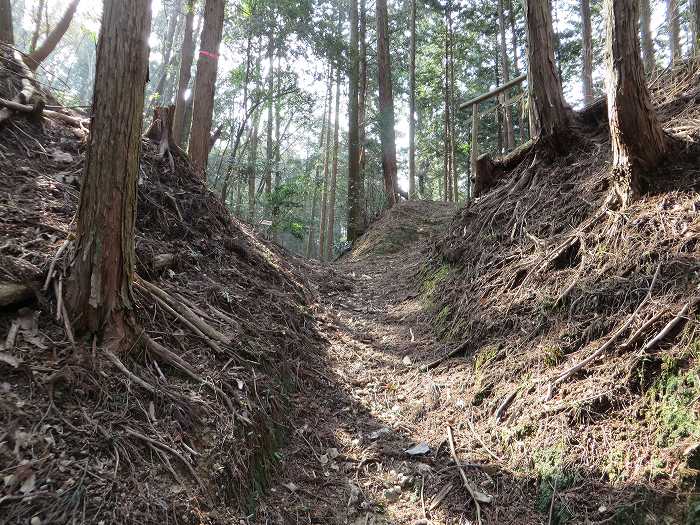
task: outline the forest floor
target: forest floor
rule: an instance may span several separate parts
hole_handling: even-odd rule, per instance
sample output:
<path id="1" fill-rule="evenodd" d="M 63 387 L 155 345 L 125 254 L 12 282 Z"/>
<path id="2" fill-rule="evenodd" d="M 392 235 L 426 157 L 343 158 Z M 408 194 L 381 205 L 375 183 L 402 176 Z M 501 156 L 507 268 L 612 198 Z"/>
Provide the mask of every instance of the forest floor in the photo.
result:
<path id="1" fill-rule="evenodd" d="M 276 453 L 281 460 L 279 471 L 259 509 L 259 522 L 290 523 L 347 523 L 370 524 L 469 523 L 475 509 L 449 451 L 448 429 L 451 425 L 457 456 L 464 462 L 467 479 L 485 496 L 492 496 L 498 505 L 481 505 L 485 523 L 539 523 L 541 518 L 527 493 L 528 485 L 501 470 L 483 440 L 470 429 L 461 378 L 466 371 L 433 366 L 453 348 L 437 340 L 416 285 L 422 273 L 428 241 L 446 228 L 456 209 L 447 203 L 411 202 L 400 205 L 380 220 L 352 253 L 333 265 L 333 270 L 346 277 L 346 286 L 321 287 L 320 329 L 328 344 L 324 358 L 317 363 L 315 372 L 322 378 L 320 389 L 300 390 L 293 399 L 294 414 L 289 420 L 299 425 L 290 429 L 288 444 Z"/>

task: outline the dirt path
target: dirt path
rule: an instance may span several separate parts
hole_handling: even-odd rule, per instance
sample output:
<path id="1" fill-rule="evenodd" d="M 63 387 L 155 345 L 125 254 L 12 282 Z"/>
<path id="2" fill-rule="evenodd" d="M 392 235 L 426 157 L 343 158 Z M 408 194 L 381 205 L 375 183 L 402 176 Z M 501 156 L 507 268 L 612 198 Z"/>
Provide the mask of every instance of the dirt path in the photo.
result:
<path id="1" fill-rule="evenodd" d="M 449 368 L 440 373 L 425 371 L 424 365 L 452 349 L 432 337 L 432 328 L 422 318 L 423 304 L 415 283 L 426 256 L 420 252 L 424 241 L 446 225 L 453 209 L 438 203 L 416 203 L 402 209 L 412 217 L 396 217 L 385 222 L 381 236 L 355 252 L 369 252 L 364 256 L 334 264 L 334 269 L 349 278 L 350 290 L 322 290 L 322 330 L 328 341 L 327 361 L 318 363 L 313 371 L 321 379 L 316 386 L 301 389 L 294 399 L 296 428 L 289 428 L 288 444 L 279 452 L 280 470 L 261 506 L 264 523 L 376 523 L 427 523 L 426 516 L 434 523 L 467 523 L 476 514 L 446 447 L 446 432 L 451 412 L 463 408 L 458 386 L 449 381 Z M 486 463 L 485 468 L 468 468 L 468 475 L 483 491 L 493 495 L 498 489 Z M 463 428 L 454 428 L 459 453 L 470 463 L 490 458 L 482 452 L 465 456 L 461 444 L 472 443 Z M 428 454 L 411 456 L 405 451 L 415 445 L 429 446 Z M 485 523 L 503 522 L 492 515 Z M 404 225 L 413 224 L 413 233 Z"/>

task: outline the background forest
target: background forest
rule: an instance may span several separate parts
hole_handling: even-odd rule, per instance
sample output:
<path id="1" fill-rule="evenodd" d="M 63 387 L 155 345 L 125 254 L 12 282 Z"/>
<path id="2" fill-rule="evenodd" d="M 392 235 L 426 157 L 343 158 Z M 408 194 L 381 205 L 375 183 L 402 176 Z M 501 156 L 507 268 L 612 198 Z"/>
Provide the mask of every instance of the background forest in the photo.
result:
<path id="1" fill-rule="evenodd" d="M 348 6 L 345 0 L 243 0 L 227 3 L 216 88 L 212 142 L 207 172 L 210 187 L 223 196 L 230 210 L 299 254 L 318 255 L 319 222 L 332 221 L 334 253 L 343 249 L 347 231 L 347 138 Z M 470 197 L 471 112 L 457 110 L 458 104 L 521 74 L 526 60 L 524 15 L 518 0 L 417 0 L 416 5 L 416 197 L 433 200 L 446 199 L 442 180 L 446 168 L 456 174 L 459 201 Z M 189 79 L 184 78 L 184 96 L 190 101 L 180 141 L 186 147 L 204 3 L 190 0 L 154 0 L 149 79 L 146 102 L 147 110 L 174 102 L 182 76 L 183 42 L 189 37 L 195 47 Z M 101 1 L 83 0 L 58 48 L 43 62 L 38 75 L 64 105 L 88 107 L 91 102 Z M 386 206 L 382 177 L 377 92 L 376 14 L 374 1 L 360 1 L 360 112 L 365 115 L 361 162 L 363 191 L 359 192 L 364 225 Z M 557 62 L 567 102 L 576 108 L 584 105 L 583 33 L 582 7 L 589 6 L 592 43 L 592 95 L 603 95 L 603 47 L 605 31 L 601 0 L 552 0 Z M 389 0 L 389 33 L 395 107 L 399 184 L 404 193 L 409 191 L 410 0 Z M 650 1 L 651 41 L 656 67 L 670 64 L 672 37 L 676 33 L 682 55 L 689 52 L 696 37 L 692 1 Z M 528 140 L 527 107 L 521 88 L 515 87 L 506 100 L 493 98 L 480 106 L 479 149 L 495 154 L 509 149 L 509 139 L 504 129 L 507 106 L 514 130 L 512 146 Z M 17 48 L 32 50 L 61 19 L 70 0 L 14 0 L 13 11 Z M 444 158 L 454 158 L 454 167 L 448 168 Z"/>

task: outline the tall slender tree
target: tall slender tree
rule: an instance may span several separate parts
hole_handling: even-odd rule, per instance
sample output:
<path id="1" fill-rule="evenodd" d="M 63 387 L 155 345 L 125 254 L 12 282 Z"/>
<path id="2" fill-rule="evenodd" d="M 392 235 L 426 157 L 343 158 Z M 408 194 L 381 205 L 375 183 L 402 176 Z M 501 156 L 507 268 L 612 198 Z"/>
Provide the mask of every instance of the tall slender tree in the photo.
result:
<path id="1" fill-rule="evenodd" d="M 531 101 L 531 134 L 545 140 L 556 150 L 565 150 L 568 144 L 569 128 L 568 109 L 564 100 L 560 78 L 557 69 L 554 54 L 553 29 L 549 0 L 525 0 L 526 21 L 528 40 L 528 78 Z"/>
<path id="2" fill-rule="evenodd" d="M 185 18 L 185 24 L 182 45 L 180 55 L 180 63 L 177 92 L 176 91 L 175 110 L 173 120 L 173 136 L 180 145 L 184 145 L 186 140 L 183 136 L 183 131 L 185 126 L 186 100 L 185 96 L 191 79 L 191 71 L 194 55 L 194 34 L 193 25 L 194 21 L 196 0 L 187 0 Z"/>
<path id="3" fill-rule="evenodd" d="M 416 89 L 416 21 L 417 11 L 416 0 L 409 0 L 410 18 L 409 65 L 409 198 L 413 199 L 416 195 L 415 159 L 416 155 L 415 138 Z"/>
<path id="4" fill-rule="evenodd" d="M 667 11 L 666 15 L 668 23 L 669 51 L 671 59 L 671 63 L 675 63 L 681 56 L 680 34 L 680 20 L 677 0 L 666 0 L 667 4 Z"/>
<path id="5" fill-rule="evenodd" d="M 397 179 L 397 165 L 395 135 L 395 121 L 392 82 L 392 74 L 390 52 L 388 11 L 386 0 L 376 0 L 377 48 L 379 95 L 379 120 L 382 149 L 382 167 L 384 178 L 384 184 L 388 208 L 396 204 Z"/>
<path id="6" fill-rule="evenodd" d="M 208 159 L 210 133 L 212 121 L 219 51 L 222 35 L 225 5 L 224 0 L 206 0 L 203 16 L 204 20 L 204 26 L 202 31 L 193 98 L 193 106 L 191 134 L 188 150 L 191 160 L 196 169 L 205 173 Z"/>
<path id="7" fill-rule="evenodd" d="M 328 194 L 330 171 L 330 158 L 332 153 L 331 134 L 331 123 L 333 118 L 332 103 L 333 73 L 335 65 L 331 64 L 328 80 L 328 90 L 327 97 L 329 101 L 329 113 L 327 129 L 326 144 L 324 151 L 324 156 L 322 182 L 322 186 L 320 206 L 319 243 L 319 259 L 324 261 L 325 255 L 328 209 Z"/>
<path id="8" fill-rule="evenodd" d="M 93 105 L 93 116 L 81 189 L 72 270 L 68 282 L 67 301 L 74 329 L 121 341 L 127 332 L 130 312 L 133 307 L 132 285 L 135 263 L 135 234 L 136 200 L 144 94 L 148 63 L 148 38 L 151 20 L 150 0 L 105 0 L 98 49 Z"/>
<path id="9" fill-rule="evenodd" d="M 348 86 L 349 86 L 348 135 L 348 201 L 347 208 L 348 212 L 347 225 L 348 230 L 347 237 L 350 242 L 354 242 L 362 233 L 363 228 L 362 219 L 361 187 L 360 168 L 358 92 L 359 82 L 358 21 L 358 0 L 350 0 L 350 32 Z"/>
<path id="10" fill-rule="evenodd" d="M 61 18 L 54 28 L 48 33 L 45 39 L 39 47 L 28 55 L 25 61 L 27 65 L 32 71 L 36 71 L 39 66 L 54 50 L 68 29 L 79 4 L 80 0 L 72 0 Z"/>
<path id="11" fill-rule="evenodd" d="M 336 69 L 336 88 L 335 111 L 334 132 L 332 166 L 331 177 L 329 185 L 326 244 L 325 258 L 328 260 L 332 259 L 334 244 L 335 214 L 336 194 L 338 167 L 339 133 L 340 92 L 341 82 L 340 65 Z"/>
<path id="12" fill-rule="evenodd" d="M 41 31 L 41 27 L 42 17 L 45 6 L 46 0 L 39 0 L 34 16 L 34 28 L 31 39 L 29 49 L 29 53 L 33 53 L 35 51 Z"/>
<path id="13" fill-rule="evenodd" d="M 607 81 L 608 107 L 613 160 L 613 172 L 617 177 L 616 190 L 623 206 L 638 197 L 642 191 L 641 176 L 656 167 L 668 150 L 668 141 L 659 123 L 652 105 L 646 83 L 640 53 L 639 40 L 637 34 L 638 0 L 606 0 L 607 24 Z"/>
<path id="14" fill-rule="evenodd" d="M 651 23 L 652 13 L 650 0 L 640 0 L 640 18 L 641 40 L 644 62 L 644 66 L 647 73 L 651 72 L 655 66 L 655 55 L 654 44 L 652 36 Z"/>
<path id="15" fill-rule="evenodd" d="M 175 36 L 177 25 L 180 15 L 182 0 L 178 0 L 173 3 L 171 12 L 169 18 L 167 31 L 165 39 L 163 43 L 163 50 L 162 54 L 163 58 L 158 82 L 153 93 L 158 93 L 158 99 L 163 106 L 167 100 L 165 96 L 165 88 L 169 73 L 171 61 L 173 57 L 173 51 Z"/>
<path id="16" fill-rule="evenodd" d="M 593 53 L 592 30 L 591 17 L 590 0 L 580 0 L 580 5 L 582 24 L 582 79 L 584 102 L 585 106 L 593 103 Z"/>
<path id="17" fill-rule="evenodd" d="M 510 79 L 510 66 L 508 58 L 506 35 L 506 22 L 504 12 L 504 0 L 498 0 L 498 15 L 500 39 L 499 44 L 499 59 L 501 66 L 502 79 L 503 83 L 507 83 Z M 504 92 L 502 96 L 505 146 L 508 150 L 512 150 L 515 146 L 514 126 L 512 120 L 512 114 L 510 106 L 510 98 L 508 92 Z"/>
<path id="18" fill-rule="evenodd" d="M 12 15 L 12 6 L 10 0 L 0 0 L 0 43 L 14 45 L 14 37 Z"/>
<path id="19" fill-rule="evenodd" d="M 274 35 L 274 30 L 270 29 L 267 54 L 268 56 L 268 90 L 267 110 L 266 133 L 266 151 L 265 174 L 265 195 L 270 196 L 272 189 L 272 164 L 274 155 L 273 150 L 273 122 L 274 88 L 274 56 L 275 52 Z"/>

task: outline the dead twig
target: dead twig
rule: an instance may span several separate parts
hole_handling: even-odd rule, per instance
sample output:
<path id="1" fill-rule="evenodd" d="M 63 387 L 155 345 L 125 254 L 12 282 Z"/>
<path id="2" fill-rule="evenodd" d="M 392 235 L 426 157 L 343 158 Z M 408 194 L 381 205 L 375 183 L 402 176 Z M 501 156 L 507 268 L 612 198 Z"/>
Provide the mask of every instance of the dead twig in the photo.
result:
<path id="1" fill-rule="evenodd" d="M 464 485 L 475 504 L 478 525 L 482 525 L 481 510 L 480 503 L 491 503 L 493 499 L 492 497 L 481 492 L 475 487 L 471 483 L 462 467 L 458 457 L 456 451 L 452 428 L 448 425 L 447 430 L 447 434 L 451 455 L 453 460 L 457 465 Z"/>

